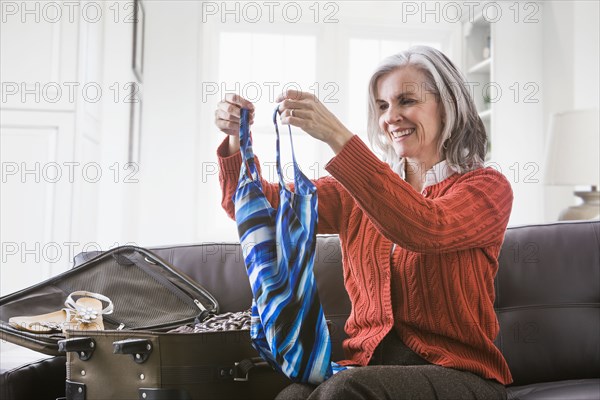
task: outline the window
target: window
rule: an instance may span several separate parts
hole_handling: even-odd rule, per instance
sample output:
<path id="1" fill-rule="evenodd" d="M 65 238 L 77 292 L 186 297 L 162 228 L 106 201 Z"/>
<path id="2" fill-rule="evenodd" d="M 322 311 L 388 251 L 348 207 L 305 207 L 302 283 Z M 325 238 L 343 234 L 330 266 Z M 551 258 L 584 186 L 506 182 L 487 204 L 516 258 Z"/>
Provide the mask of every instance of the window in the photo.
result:
<path id="1" fill-rule="evenodd" d="M 271 118 L 275 105 L 275 98 L 287 88 L 297 89 L 310 92 L 316 82 L 316 35 L 294 35 L 274 33 L 220 32 L 219 49 L 237 49 L 233 51 L 220 51 L 218 81 L 229 91 L 235 91 L 254 103 L 256 110 L 255 124 L 252 128 L 254 153 L 260 156 L 264 177 L 271 182 L 277 181 L 275 165 L 275 133 Z M 309 169 L 319 162 L 319 143 L 296 128 L 293 128 L 294 149 L 298 162 L 307 176 L 312 177 Z M 293 180 L 293 172 L 290 168 L 292 161 L 288 130 L 286 126 L 280 126 L 281 140 L 281 159 L 283 166 L 284 178 L 289 181 Z M 302 49 L 299 57 L 298 49 Z"/>
<path id="2" fill-rule="evenodd" d="M 256 107 L 255 123 L 252 128 L 254 152 L 260 157 L 264 178 L 277 183 L 275 164 L 275 132 L 271 121 L 276 97 L 286 88 L 297 88 L 317 95 L 322 101 L 327 97 L 326 105 L 350 130 L 357 134 L 366 142 L 367 90 L 368 81 L 373 70 L 382 59 L 415 44 L 426 44 L 444 51 L 449 45 L 450 30 L 424 31 L 409 27 L 399 29 L 397 25 L 372 28 L 362 25 L 356 27 L 331 25 L 324 27 L 279 25 L 275 23 L 260 25 L 206 24 L 203 28 L 204 42 L 202 58 L 204 62 L 201 82 L 209 81 L 219 84 L 219 97 L 202 103 L 212 108 L 226 92 L 237 92 L 252 101 Z M 223 212 L 213 212 L 220 199 L 219 182 L 215 179 L 199 189 L 200 210 L 211 210 L 200 214 L 199 240 L 238 240 L 235 225 Z M 315 179 L 326 175 L 325 165 L 333 155 L 331 150 L 297 128 L 292 128 L 296 160 L 305 174 L 310 178 Z M 280 126 L 282 158 L 284 178 L 289 183 L 293 178 L 292 161 L 287 126 Z M 222 137 L 213 134 L 201 138 L 199 159 L 209 159 Z M 200 125 L 204 131 L 213 132 L 212 109 L 206 111 Z M 208 223 L 216 229 L 208 231 L 202 228 Z"/>

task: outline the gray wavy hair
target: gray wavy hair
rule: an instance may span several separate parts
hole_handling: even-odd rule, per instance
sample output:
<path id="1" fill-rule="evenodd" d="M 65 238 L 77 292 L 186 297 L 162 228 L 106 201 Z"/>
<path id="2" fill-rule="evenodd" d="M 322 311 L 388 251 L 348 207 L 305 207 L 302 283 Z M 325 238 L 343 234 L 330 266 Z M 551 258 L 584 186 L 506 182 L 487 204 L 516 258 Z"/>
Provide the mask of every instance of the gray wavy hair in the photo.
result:
<path id="1" fill-rule="evenodd" d="M 397 69 L 409 66 L 415 67 L 424 73 L 426 80 L 425 85 L 427 90 L 435 94 L 441 101 L 445 121 L 438 144 L 438 149 L 443 158 L 459 173 L 464 173 L 483 166 L 487 148 L 487 137 L 485 129 L 465 82 L 465 78 L 457 68 L 442 52 L 427 46 L 414 46 L 406 50 L 383 60 L 370 79 L 369 88 L 368 113 L 368 138 L 373 148 L 381 152 L 384 160 L 398 173 L 402 161 L 398 157 L 385 133 L 380 130 L 378 122 L 379 117 L 378 108 L 375 100 L 377 96 L 377 83 L 379 78 Z"/>

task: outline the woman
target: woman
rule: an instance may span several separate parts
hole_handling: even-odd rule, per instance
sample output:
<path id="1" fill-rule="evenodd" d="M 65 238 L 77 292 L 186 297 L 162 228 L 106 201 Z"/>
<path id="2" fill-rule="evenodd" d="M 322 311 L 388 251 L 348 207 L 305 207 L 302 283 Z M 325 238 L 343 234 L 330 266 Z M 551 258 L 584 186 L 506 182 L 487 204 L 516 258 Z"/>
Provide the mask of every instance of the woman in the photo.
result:
<path id="1" fill-rule="evenodd" d="M 331 176 L 315 180 L 319 200 L 318 233 L 339 233 L 342 248 L 345 285 L 352 303 L 352 310 L 345 327 L 349 338 L 343 343 L 347 359 L 339 364 L 363 366 L 338 373 L 317 387 L 301 384 L 290 385 L 277 397 L 281 399 L 506 399 L 505 387 L 512 379 L 506 361 L 493 343 L 499 328 L 493 307 L 494 295 L 493 281 L 498 267 L 498 258 L 512 204 L 512 189 L 504 176 L 493 169 L 483 167 L 486 148 L 486 133 L 460 73 L 447 57 L 433 48 L 417 46 L 384 60 L 370 80 L 368 134 L 373 147 L 383 153 L 382 162 L 320 102 L 308 93 L 289 91 L 279 98 L 282 123 L 293 125 L 329 145 L 335 154 L 326 167 Z M 218 149 L 224 209 L 233 217 L 232 195 L 235 191 L 241 162 L 238 136 L 240 106 L 253 110 L 252 104 L 238 96 L 230 96 L 218 104 L 215 123 L 228 137 Z M 274 208 L 278 202 L 278 185 L 263 183 L 265 193 Z"/>

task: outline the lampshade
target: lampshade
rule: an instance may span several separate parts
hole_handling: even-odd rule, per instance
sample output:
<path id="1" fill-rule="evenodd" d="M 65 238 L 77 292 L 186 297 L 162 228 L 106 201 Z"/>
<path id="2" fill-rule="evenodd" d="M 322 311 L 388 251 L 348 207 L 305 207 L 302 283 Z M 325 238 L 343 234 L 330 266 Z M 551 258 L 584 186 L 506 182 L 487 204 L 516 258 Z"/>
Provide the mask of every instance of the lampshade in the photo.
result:
<path id="1" fill-rule="evenodd" d="M 598 109 L 590 109 L 588 110 L 578 110 L 559 113 L 553 115 L 551 120 L 549 138 L 546 149 L 545 172 L 545 183 L 549 185 L 588 186 L 599 186 L 600 180 L 600 114 Z"/>

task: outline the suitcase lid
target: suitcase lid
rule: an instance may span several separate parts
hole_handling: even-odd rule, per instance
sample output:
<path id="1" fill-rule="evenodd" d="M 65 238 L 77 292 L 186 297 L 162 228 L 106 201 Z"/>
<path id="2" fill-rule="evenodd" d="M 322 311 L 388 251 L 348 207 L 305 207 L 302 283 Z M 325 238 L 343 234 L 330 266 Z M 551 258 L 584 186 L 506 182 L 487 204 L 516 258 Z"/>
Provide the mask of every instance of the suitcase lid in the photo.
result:
<path id="1" fill-rule="evenodd" d="M 64 339 L 64 334 L 60 332 L 43 334 L 25 331 L 11 326 L 8 322 L 12 316 L 33 316 L 61 310 L 68 295 L 73 292 L 82 290 L 101 294 L 110 298 L 115 306 L 112 314 L 102 316 L 105 330 L 141 330 L 164 331 L 194 322 L 196 318 L 211 313 L 219 313 L 218 301 L 202 286 L 149 250 L 135 246 L 121 246 L 99 254 L 82 264 L 72 269 L 33 286 L 0 298 L 0 331 L 2 339 L 48 354 L 61 354 L 58 350 L 58 340 Z"/>

